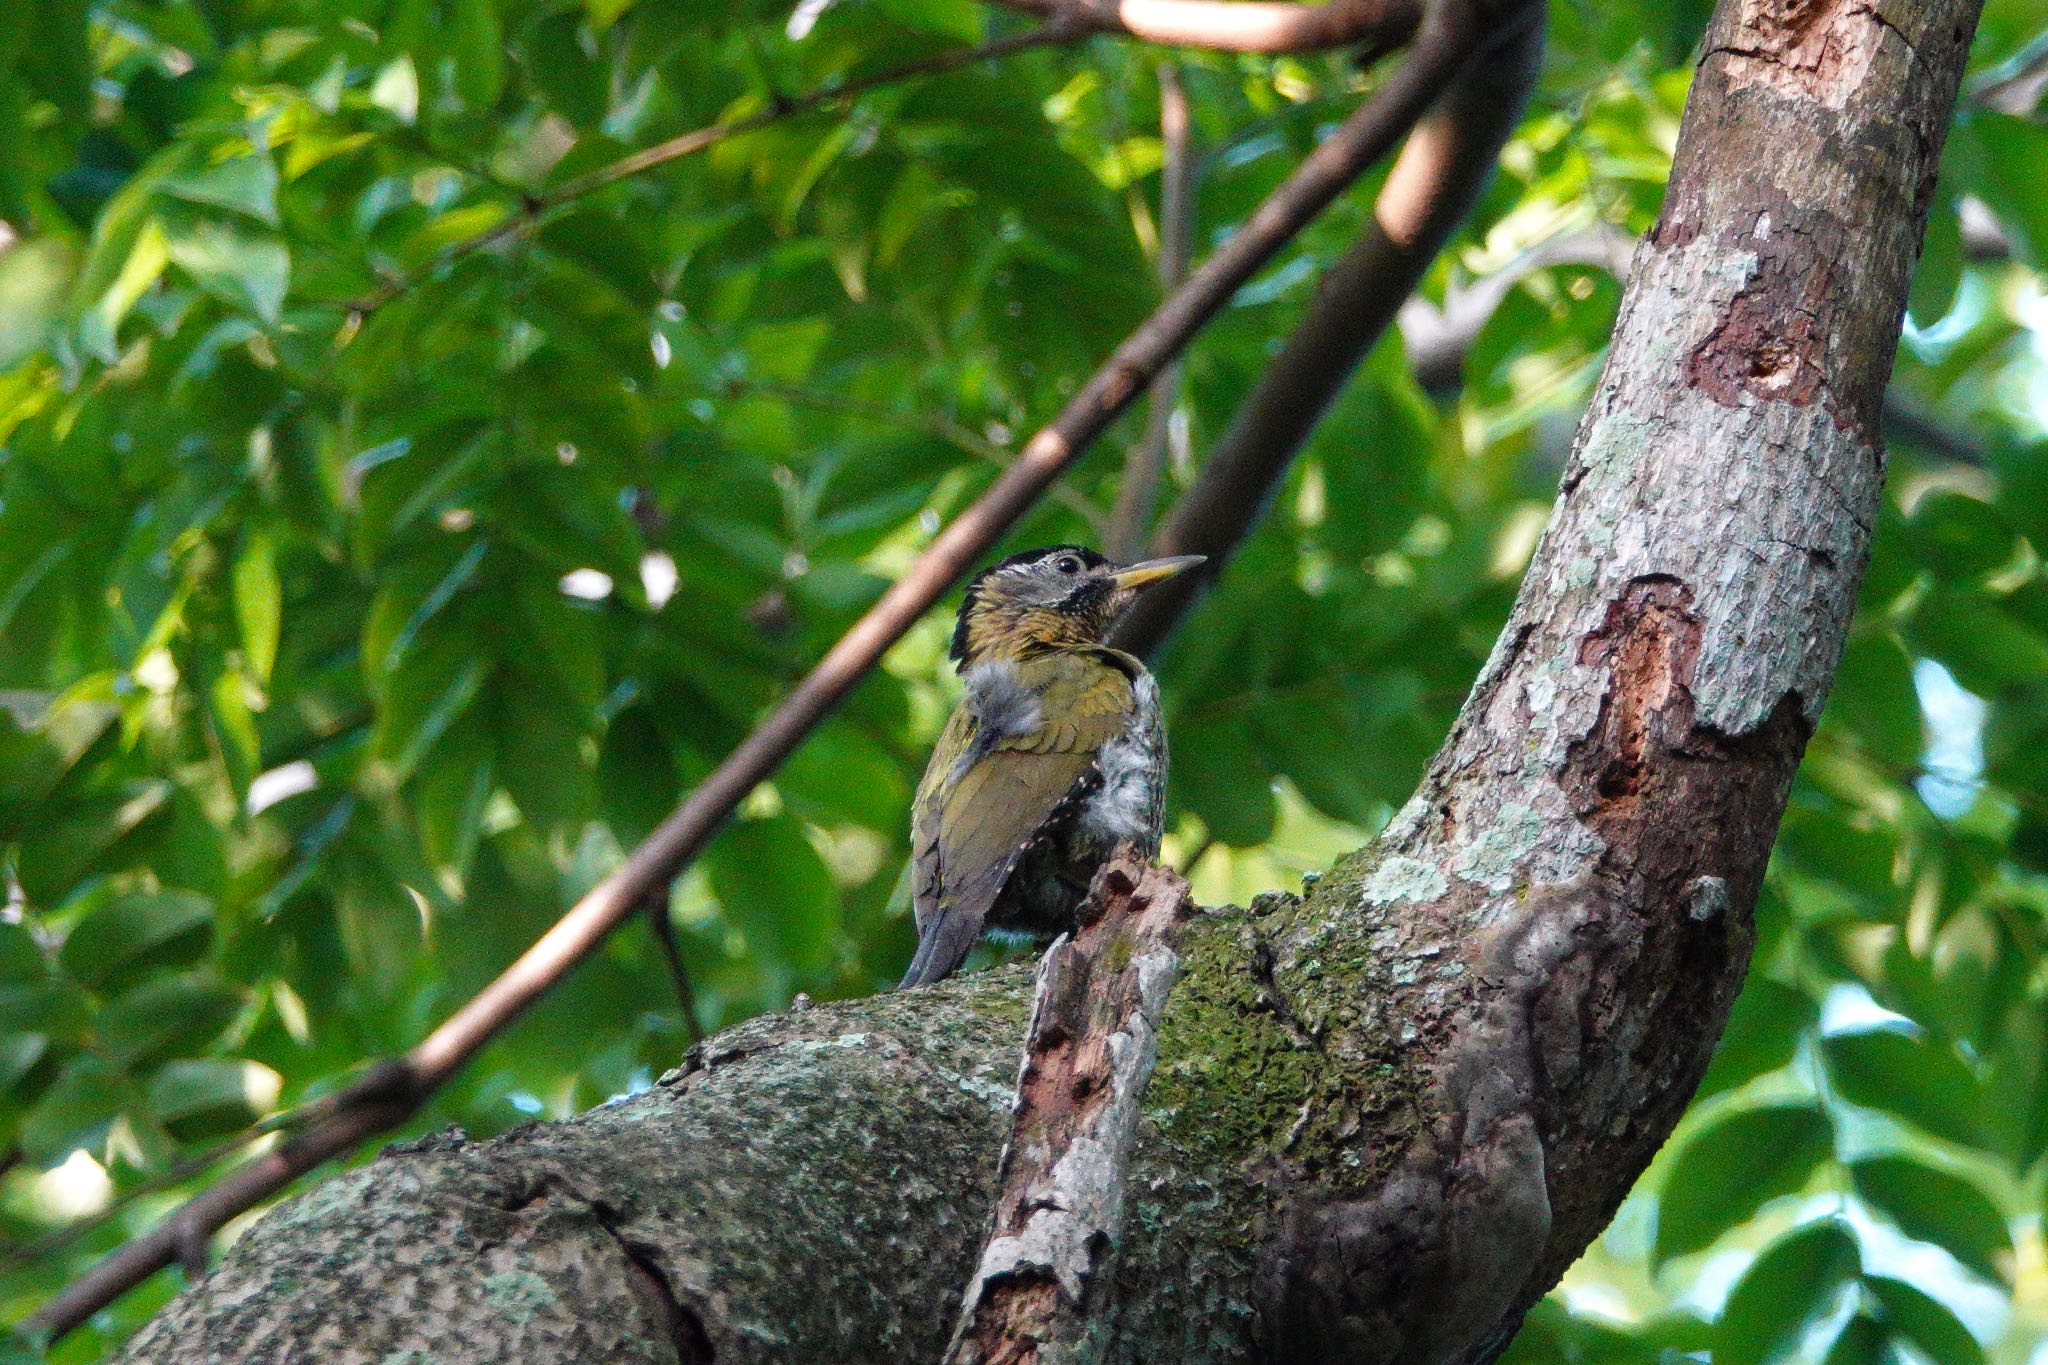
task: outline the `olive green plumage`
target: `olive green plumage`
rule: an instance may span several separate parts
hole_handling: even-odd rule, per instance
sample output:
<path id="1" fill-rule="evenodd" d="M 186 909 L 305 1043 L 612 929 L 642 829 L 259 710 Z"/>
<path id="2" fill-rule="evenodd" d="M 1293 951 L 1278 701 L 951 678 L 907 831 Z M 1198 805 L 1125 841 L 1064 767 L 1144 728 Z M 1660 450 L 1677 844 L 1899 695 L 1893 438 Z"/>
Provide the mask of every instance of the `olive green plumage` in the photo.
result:
<path id="1" fill-rule="evenodd" d="M 985 927 L 1044 936 L 1068 928 L 1097 866 L 1125 839 L 1156 854 L 1162 821 L 1166 754 L 1156 686 L 1139 659 L 1101 643 L 1113 622 L 1139 590 L 1200 562 L 1199 557 L 1178 557 L 1119 568 L 1091 550 L 1060 545 L 1007 559 L 974 579 L 961 609 L 952 649 L 967 690 L 935 748 L 913 803 L 913 899 L 920 945 L 902 984 L 933 982 L 955 970 Z"/>

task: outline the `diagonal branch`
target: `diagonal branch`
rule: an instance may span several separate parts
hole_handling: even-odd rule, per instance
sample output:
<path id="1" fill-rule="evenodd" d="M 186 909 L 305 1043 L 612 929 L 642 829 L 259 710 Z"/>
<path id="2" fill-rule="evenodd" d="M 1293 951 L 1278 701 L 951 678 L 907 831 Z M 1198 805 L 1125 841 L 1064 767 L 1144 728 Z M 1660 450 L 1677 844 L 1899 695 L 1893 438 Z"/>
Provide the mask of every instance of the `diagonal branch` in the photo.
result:
<path id="1" fill-rule="evenodd" d="M 1366 353 L 1375 345 L 1440 249 L 1477 199 L 1538 77 L 1543 47 L 1542 6 L 1531 4 L 1416 128 L 1379 194 L 1372 220 L 1351 252 L 1327 271 L 1305 314 L 1213 450 L 1194 486 L 1175 504 L 1153 542 L 1155 553 L 1201 553 L 1208 563 L 1143 597 L 1118 630 L 1118 646 L 1140 653 L 1155 651 L 1255 524 L 1291 462 Z"/>
<path id="2" fill-rule="evenodd" d="M 1268 3 L 1263 0 L 994 0 L 1003 6 L 1047 19 L 1074 22 L 1097 32 L 1122 34 L 1161 44 L 1254 53 L 1302 52 L 1365 44 L 1374 51 L 1387 50 L 1407 40 L 1421 17 L 1423 7 L 1409 0 L 1329 0 L 1324 4 Z"/>
<path id="3" fill-rule="evenodd" d="M 789 694 L 612 873 L 591 889 L 503 973 L 405 1054 L 380 1064 L 345 1096 L 335 1115 L 304 1130 L 282 1148 L 234 1171 L 63 1289 L 23 1324 L 35 1336 L 59 1337 L 175 1259 L 179 1246 L 276 1194 L 303 1173 L 402 1121 L 478 1051 L 604 941 L 656 887 L 670 880 L 697 855 L 749 793 L 775 769 L 920 617 L 991 547 L 1259 268 L 1403 136 L 1484 43 L 1478 16 L 1463 0 L 1443 0 L 1406 62 L 1251 213 L 1235 234 L 1140 324 L 984 493 L 939 534 L 906 573 L 835 644 Z"/>

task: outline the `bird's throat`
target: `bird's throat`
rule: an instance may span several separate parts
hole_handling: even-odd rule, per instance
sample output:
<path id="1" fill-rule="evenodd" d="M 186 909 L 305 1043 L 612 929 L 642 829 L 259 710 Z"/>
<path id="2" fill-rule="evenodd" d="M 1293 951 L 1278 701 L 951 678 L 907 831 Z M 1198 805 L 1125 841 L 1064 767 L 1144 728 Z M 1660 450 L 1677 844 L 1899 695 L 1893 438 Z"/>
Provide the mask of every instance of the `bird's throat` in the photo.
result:
<path id="1" fill-rule="evenodd" d="M 1022 659 L 1049 652 L 1083 648 L 1096 644 L 1101 630 L 1095 621 L 1053 608 L 996 603 L 978 604 L 967 617 L 961 668 L 980 662 L 1003 659 Z"/>

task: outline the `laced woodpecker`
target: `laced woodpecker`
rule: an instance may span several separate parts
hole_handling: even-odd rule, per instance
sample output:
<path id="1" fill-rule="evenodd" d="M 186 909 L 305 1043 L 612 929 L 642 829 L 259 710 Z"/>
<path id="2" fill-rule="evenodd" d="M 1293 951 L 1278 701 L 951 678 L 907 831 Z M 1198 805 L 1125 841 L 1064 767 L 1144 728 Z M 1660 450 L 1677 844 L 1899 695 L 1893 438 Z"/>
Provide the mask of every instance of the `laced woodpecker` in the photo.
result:
<path id="1" fill-rule="evenodd" d="M 966 591 L 950 649 L 966 690 L 934 750 L 913 804 L 912 899 L 920 943 L 901 985 L 939 981 L 957 968 L 985 928 L 1044 937 L 1070 927 L 1098 866 L 1126 839 L 1155 857 L 1162 832 L 1166 745 L 1156 683 L 1139 659 L 1103 643 L 1115 620 L 1141 590 L 1202 562 L 1202 556 L 1175 556 L 1119 567 L 1091 549 L 1062 545 L 1011 556 L 976 575 Z"/>

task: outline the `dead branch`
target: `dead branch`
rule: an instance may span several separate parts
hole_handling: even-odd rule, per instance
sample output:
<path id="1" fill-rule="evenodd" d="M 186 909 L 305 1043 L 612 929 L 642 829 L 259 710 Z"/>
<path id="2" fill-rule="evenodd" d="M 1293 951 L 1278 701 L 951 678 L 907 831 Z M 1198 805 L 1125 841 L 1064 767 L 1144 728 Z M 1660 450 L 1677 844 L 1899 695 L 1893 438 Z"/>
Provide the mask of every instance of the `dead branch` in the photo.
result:
<path id="1" fill-rule="evenodd" d="M 1189 906 L 1189 885 L 1172 871 L 1149 866 L 1127 847 L 1098 873 L 1074 936 L 1058 939 L 1039 965 L 1008 1145 L 1000 1162 L 994 1216 L 946 1358 L 947 1365 L 1078 1365 L 1097 1358 L 1106 1271 L 1117 1241 L 1141 1099 L 1152 1072 L 1159 1021 L 1180 966 L 1176 946 Z"/>

